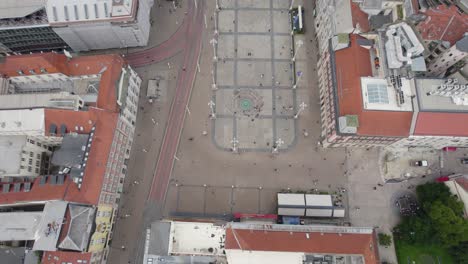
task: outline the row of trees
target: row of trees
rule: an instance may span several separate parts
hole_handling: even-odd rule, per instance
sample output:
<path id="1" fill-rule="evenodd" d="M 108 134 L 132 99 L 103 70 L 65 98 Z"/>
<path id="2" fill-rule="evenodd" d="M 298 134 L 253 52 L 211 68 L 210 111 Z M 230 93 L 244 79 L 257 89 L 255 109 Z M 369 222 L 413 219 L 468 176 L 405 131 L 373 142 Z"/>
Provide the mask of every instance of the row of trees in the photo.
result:
<path id="1" fill-rule="evenodd" d="M 463 218 L 463 203 L 450 193 L 449 189 L 445 184 L 439 183 L 426 183 L 426 184 L 418 186 L 416 190 L 419 203 L 421 204 L 421 210 L 414 216 L 405 217 L 399 225 L 394 230 L 394 236 L 399 239 L 411 244 L 429 245 L 427 244 L 436 245 L 449 249 L 457 263 L 468 263 L 468 221 Z"/>

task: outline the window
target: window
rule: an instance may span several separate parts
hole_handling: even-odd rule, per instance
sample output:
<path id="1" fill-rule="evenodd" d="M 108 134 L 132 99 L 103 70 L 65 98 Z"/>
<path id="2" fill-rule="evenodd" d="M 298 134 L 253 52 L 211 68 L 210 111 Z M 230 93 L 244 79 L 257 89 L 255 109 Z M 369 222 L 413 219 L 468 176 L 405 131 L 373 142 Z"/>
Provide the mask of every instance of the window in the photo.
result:
<path id="1" fill-rule="evenodd" d="M 36 155 L 37 159 L 41 159 L 41 154 L 38 154 Z"/>
<path id="2" fill-rule="evenodd" d="M 77 5 L 74 5 L 74 9 L 75 19 L 78 20 L 79 20 L 79 16 L 78 9 Z"/>
<path id="3" fill-rule="evenodd" d="M 30 156 L 31 158 L 34 157 L 34 153 L 32 152 L 30 152 Z"/>
<path id="4" fill-rule="evenodd" d="M 68 21 L 69 21 L 69 19 L 68 6 L 64 6 L 64 12 L 65 20 Z"/>
<path id="5" fill-rule="evenodd" d="M 85 18 L 88 19 L 89 19 L 88 8 L 87 4 L 84 4 L 84 8 Z"/>
<path id="6" fill-rule="evenodd" d="M 32 167 L 30 165 L 28 168 L 28 172 L 32 172 Z"/>
<path id="7" fill-rule="evenodd" d="M 368 99 L 369 103 L 377 103 L 388 104 L 389 102 L 387 90 L 387 86 L 384 84 L 368 84 L 367 87 Z"/>
<path id="8" fill-rule="evenodd" d="M 29 160 L 28 164 L 31 165 L 32 165 L 32 159 L 29 159 Z"/>

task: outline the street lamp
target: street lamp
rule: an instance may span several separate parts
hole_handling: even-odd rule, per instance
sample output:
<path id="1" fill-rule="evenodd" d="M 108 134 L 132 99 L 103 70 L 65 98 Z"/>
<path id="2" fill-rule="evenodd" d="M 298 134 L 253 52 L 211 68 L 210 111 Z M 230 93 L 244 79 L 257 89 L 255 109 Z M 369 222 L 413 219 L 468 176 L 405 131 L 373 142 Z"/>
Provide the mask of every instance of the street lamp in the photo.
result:
<path id="1" fill-rule="evenodd" d="M 217 20 L 218 14 L 216 11 L 214 14 L 214 28 L 215 26 L 214 35 L 217 36 L 218 34 L 218 27 Z"/>
<path id="2" fill-rule="evenodd" d="M 231 140 L 232 146 L 232 151 L 233 153 L 237 153 L 238 151 L 237 145 L 239 142 L 237 138 L 235 137 Z"/>
<path id="3" fill-rule="evenodd" d="M 302 102 L 299 107 L 298 112 L 297 112 L 295 116 L 294 114 L 294 119 L 297 119 L 303 110 L 305 110 L 306 106 L 307 108 L 307 104 L 304 103 L 304 102 Z"/>
<path id="4" fill-rule="evenodd" d="M 214 70 L 211 71 L 212 77 L 212 88 L 213 90 L 217 90 L 216 80 L 215 79 Z"/>
<path id="5" fill-rule="evenodd" d="M 293 63 L 296 59 L 296 56 L 301 46 L 304 44 L 302 40 L 298 40 L 296 43 L 296 47 L 293 58 L 292 59 Z"/>
<path id="6" fill-rule="evenodd" d="M 303 73 L 302 71 L 298 71 L 297 74 L 297 78 L 295 84 L 293 85 L 293 89 L 296 89 L 299 82 L 303 74 Z"/>
<path id="7" fill-rule="evenodd" d="M 277 142 L 276 140 L 274 147 L 273 145 L 272 153 L 278 153 L 279 148 L 285 143 L 281 138 L 278 138 Z"/>
<path id="8" fill-rule="evenodd" d="M 216 62 L 217 60 L 216 52 L 216 48 L 217 40 L 213 38 L 213 39 L 210 40 L 210 44 L 212 44 L 213 48 L 213 61 Z"/>
<path id="9" fill-rule="evenodd" d="M 214 108 L 215 104 L 211 99 L 208 104 L 208 105 L 210 108 L 211 112 L 210 117 L 211 119 L 215 119 L 216 118 L 216 114 Z"/>

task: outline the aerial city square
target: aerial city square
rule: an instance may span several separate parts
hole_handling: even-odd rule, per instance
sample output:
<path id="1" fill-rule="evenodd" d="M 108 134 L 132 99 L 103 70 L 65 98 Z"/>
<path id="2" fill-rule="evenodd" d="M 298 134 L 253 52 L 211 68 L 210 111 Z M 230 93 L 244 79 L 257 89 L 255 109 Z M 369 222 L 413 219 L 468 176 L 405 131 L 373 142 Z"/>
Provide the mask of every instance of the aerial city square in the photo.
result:
<path id="1" fill-rule="evenodd" d="M 468 51 L 468 0 L 0 0 L 0 264 L 385 264 L 468 264 Z"/>

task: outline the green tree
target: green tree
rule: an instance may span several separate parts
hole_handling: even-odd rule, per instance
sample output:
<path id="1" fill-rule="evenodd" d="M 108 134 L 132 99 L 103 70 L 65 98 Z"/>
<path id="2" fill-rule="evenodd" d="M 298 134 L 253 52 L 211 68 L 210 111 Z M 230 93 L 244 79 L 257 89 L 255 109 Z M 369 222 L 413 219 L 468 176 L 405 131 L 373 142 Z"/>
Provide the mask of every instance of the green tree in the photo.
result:
<path id="1" fill-rule="evenodd" d="M 380 245 L 385 246 L 390 246 L 392 242 L 392 237 L 390 235 L 383 233 L 379 233 L 378 235 L 379 243 Z"/>
<path id="2" fill-rule="evenodd" d="M 468 241 L 468 222 L 460 216 L 456 215 L 454 211 L 449 207 L 445 205 L 440 201 L 435 201 L 430 207 L 429 216 L 433 225 L 433 227 L 443 245 L 447 247 L 455 246 L 461 243 L 461 242 Z"/>
<path id="3" fill-rule="evenodd" d="M 454 259 L 455 263 L 464 264 L 468 264 L 468 242 L 463 242 L 457 246 L 451 247 L 449 251 L 452 256 Z"/>
<path id="4" fill-rule="evenodd" d="M 457 198 L 452 195 L 449 188 L 445 184 L 441 183 L 430 182 L 422 185 L 417 186 L 416 190 L 418 199 L 422 206 L 425 212 L 429 214 L 430 208 L 434 202 L 439 201 L 453 210 L 454 213 L 458 216 L 463 216 L 463 203 L 458 200 Z"/>
<path id="5" fill-rule="evenodd" d="M 427 216 L 413 216 L 409 217 L 405 217 L 400 223 L 394 230 L 394 234 L 397 238 L 406 242 L 410 244 L 426 244 L 438 241 L 437 238 L 438 237 L 434 236 L 434 231 L 431 224 L 430 219 L 427 218 Z"/>

